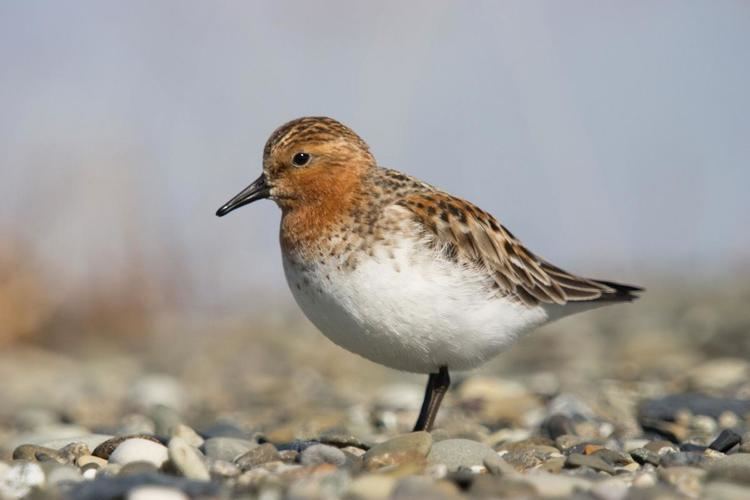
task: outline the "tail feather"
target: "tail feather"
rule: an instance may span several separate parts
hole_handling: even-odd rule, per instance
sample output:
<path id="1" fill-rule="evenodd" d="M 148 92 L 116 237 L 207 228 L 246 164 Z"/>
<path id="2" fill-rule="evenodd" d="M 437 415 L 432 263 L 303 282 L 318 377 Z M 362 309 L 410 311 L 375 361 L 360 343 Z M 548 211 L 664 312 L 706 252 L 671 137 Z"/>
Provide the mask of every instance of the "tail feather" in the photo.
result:
<path id="1" fill-rule="evenodd" d="M 591 280 L 596 283 L 604 286 L 611 290 L 606 291 L 598 298 L 593 301 L 596 302 L 602 301 L 605 302 L 631 302 L 641 297 L 639 293 L 643 292 L 645 289 L 641 287 L 602 280 Z"/>

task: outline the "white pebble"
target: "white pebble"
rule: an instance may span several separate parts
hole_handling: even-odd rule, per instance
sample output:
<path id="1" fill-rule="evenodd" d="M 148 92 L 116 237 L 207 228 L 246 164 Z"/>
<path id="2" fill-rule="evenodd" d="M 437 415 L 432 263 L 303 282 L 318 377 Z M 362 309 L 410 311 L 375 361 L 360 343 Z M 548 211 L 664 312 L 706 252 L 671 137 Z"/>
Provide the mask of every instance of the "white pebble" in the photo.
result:
<path id="1" fill-rule="evenodd" d="M 162 466 L 168 459 L 168 451 L 166 447 L 159 443 L 154 442 L 150 440 L 139 438 L 133 438 L 126 440 L 119 444 L 109 457 L 109 462 L 112 464 L 124 465 L 128 463 L 139 461 L 143 461 L 151 463 L 158 468 Z"/>
<path id="2" fill-rule="evenodd" d="M 33 487 L 43 485 L 45 481 L 45 475 L 43 470 L 37 463 L 29 462 L 12 464 L 0 472 L 0 498 L 15 499 L 20 498 L 28 494 Z"/>
<path id="3" fill-rule="evenodd" d="M 134 488 L 129 492 L 126 498 L 128 500 L 188 500 L 187 495 L 178 489 L 162 486 L 147 485 Z"/>

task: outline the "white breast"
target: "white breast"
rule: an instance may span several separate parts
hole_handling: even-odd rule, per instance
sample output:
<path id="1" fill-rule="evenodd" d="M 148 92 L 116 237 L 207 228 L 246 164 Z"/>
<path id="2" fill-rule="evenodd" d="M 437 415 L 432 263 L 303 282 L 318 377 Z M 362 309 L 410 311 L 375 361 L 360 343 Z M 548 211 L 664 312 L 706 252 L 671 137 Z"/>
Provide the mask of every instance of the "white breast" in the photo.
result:
<path id="1" fill-rule="evenodd" d="M 480 271 L 468 269 L 435 254 L 415 239 L 402 239 L 396 245 L 382 244 L 375 248 L 372 256 L 363 254 L 354 270 L 340 269 L 341 260 L 333 257 L 324 263 L 316 262 L 303 265 L 292 257 L 284 256 L 283 262 L 287 281 L 297 302 L 308 318 L 333 342 L 372 361 L 400 370 L 423 373 L 435 372 L 442 366 L 458 370 L 473 368 L 493 357 L 509 345 L 521 334 L 546 322 L 549 314 L 541 307 L 528 307 L 493 295 L 487 286 L 486 277 Z"/>

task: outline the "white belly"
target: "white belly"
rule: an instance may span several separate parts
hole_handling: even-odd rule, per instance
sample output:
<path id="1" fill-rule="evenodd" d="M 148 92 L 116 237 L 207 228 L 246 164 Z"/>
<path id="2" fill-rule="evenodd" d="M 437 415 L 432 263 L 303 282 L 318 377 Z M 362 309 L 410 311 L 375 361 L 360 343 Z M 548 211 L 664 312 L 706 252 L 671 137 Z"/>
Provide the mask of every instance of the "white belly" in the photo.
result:
<path id="1" fill-rule="evenodd" d="M 306 315 L 327 337 L 340 346 L 375 362 L 400 370 L 422 373 L 436 372 L 441 366 L 459 370 L 473 368 L 493 357 L 509 345 L 521 334 L 546 322 L 549 314 L 541 307 L 529 308 L 506 299 L 496 297 L 487 289 L 485 278 L 480 272 L 463 268 L 452 262 L 440 259 L 411 242 L 398 248 L 379 248 L 370 256 L 363 256 L 354 270 L 336 269 L 341 260 L 332 258 L 327 262 L 303 266 L 285 255 L 283 261 L 287 281 L 298 304 Z"/>

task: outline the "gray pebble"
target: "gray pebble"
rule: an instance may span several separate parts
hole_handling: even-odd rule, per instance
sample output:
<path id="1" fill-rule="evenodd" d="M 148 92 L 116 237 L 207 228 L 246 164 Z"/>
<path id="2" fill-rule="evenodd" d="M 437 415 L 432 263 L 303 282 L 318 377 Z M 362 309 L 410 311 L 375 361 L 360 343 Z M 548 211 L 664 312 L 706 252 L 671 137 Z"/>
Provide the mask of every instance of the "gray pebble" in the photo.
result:
<path id="1" fill-rule="evenodd" d="M 611 474 L 615 473 L 614 467 L 607 463 L 601 458 L 595 455 L 586 455 L 573 453 L 566 458 L 566 466 L 575 468 L 580 467 L 588 467 L 597 471 L 602 471 Z"/>
<path id="2" fill-rule="evenodd" d="M 243 471 L 268 462 L 280 460 L 280 457 L 278 451 L 274 445 L 269 443 L 264 443 L 242 455 L 235 460 L 236 465 L 242 469 Z"/>
<path id="3" fill-rule="evenodd" d="M 176 436 L 171 439 L 168 445 L 168 449 L 169 459 L 180 474 L 189 479 L 201 481 L 206 481 L 210 480 L 209 472 L 198 451 L 189 444 L 185 439 Z"/>
<path id="4" fill-rule="evenodd" d="M 345 465 L 347 461 L 346 455 L 338 448 L 324 444 L 317 444 L 308 447 L 300 453 L 300 461 L 303 465 L 312 466 L 310 465 L 331 464 L 340 467 Z"/>
<path id="5" fill-rule="evenodd" d="M 429 464 L 445 464 L 449 471 L 455 471 L 461 468 L 468 468 L 483 465 L 486 458 L 497 454 L 493 449 L 482 443 L 466 439 L 449 439 L 432 444 L 432 448 L 427 458 Z"/>
<path id="6" fill-rule="evenodd" d="M 245 453 L 258 446 L 256 442 L 240 438 L 224 437 L 214 437 L 206 440 L 202 446 L 206 456 L 216 459 L 232 462 Z"/>
<path id="7" fill-rule="evenodd" d="M 750 454 L 742 453 L 730 455 L 715 461 L 708 467 L 708 480 L 725 481 L 746 485 L 750 485 Z"/>

